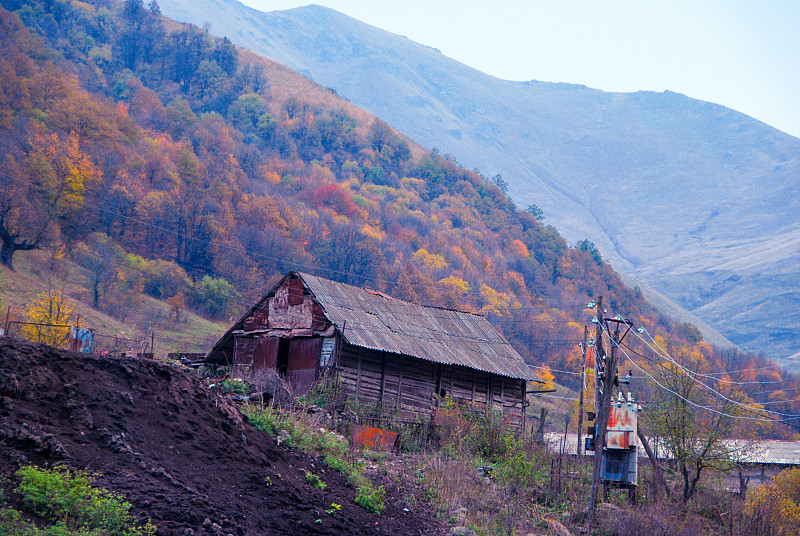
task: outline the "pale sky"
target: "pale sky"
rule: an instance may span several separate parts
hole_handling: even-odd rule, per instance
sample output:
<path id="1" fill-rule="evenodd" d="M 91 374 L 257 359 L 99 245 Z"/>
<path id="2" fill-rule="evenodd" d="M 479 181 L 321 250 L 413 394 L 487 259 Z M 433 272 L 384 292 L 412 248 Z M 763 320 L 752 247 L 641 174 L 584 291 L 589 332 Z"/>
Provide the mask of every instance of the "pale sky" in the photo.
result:
<path id="1" fill-rule="evenodd" d="M 317 4 L 327 6 L 357 19 L 440 50 L 445 55 L 491 75 L 510 80 L 532 80 L 576 83 L 607 91 L 670 90 L 733 108 L 800 138 L 800 0 L 482 0 L 316 0 Z M 290 9 L 311 3 L 293 0 L 241 0 L 246 4 L 263 11 Z"/>

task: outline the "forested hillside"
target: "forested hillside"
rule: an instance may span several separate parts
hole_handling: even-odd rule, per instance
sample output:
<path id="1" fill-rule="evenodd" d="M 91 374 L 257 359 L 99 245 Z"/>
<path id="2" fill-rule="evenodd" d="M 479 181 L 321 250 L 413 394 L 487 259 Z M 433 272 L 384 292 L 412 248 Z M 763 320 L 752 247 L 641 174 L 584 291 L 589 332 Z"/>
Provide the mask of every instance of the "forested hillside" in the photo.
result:
<path id="1" fill-rule="evenodd" d="M 712 350 L 692 327 L 675 324 L 648 305 L 637 290 L 625 286 L 589 240 L 570 246 L 553 227 L 543 224 L 538 207 L 517 208 L 505 192 L 506 182 L 463 168 L 453 157 L 425 150 L 328 90 L 274 63 L 245 52 L 197 27 L 180 26 L 161 17 L 155 0 L 145 7 L 140 0 L 84 2 L 4 0 L 0 20 L 0 132 L 2 176 L 0 192 L 0 258 L 8 268 L 28 249 L 47 247 L 59 251 L 92 273 L 92 284 L 78 297 L 113 315 L 132 295 L 142 292 L 214 319 L 229 319 L 251 304 L 275 277 L 292 268 L 387 292 L 405 300 L 485 313 L 532 364 L 545 362 L 557 369 L 577 370 L 580 358 L 577 344 L 592 313 L 585 309 L 587 301 L 601 295 L 610 313 L 619 313 L 663 337 L 663 344 L 701 354 L 710 370 L 758 368 L 744 376 L 755 378 L 762 373 L 781 379 L 781 371 L 764 360 Z M 776 401 L 787 411 L 795 407 L 785 391 Z M 772 396 L 772 391 L 752 395 L 759 401 Z"/>
<path id="2" fill-rule="evenodd" d="M 571 244 L 588 237 L 616 269 L 642 282 L 645 296 L 663 302 L 664 296 L 685 310 L 685 320 L 702 327 L 706 337 L 722 345 L 729 341 L 747 351 L 756 351 L 794 369 L 800 362 L 790 356 L 800 351 L 800 310 L 795 305 L 800 299 L 800 239 L 795 222 L 799 213 L 800 140 L 734 110 L 669 91 L 607 92 L 578 85 L 538 81 L 505 81 L 449 58 L 434 48 L 368 24 L 324 6 L 315 5 L 272 11 L 277 5 L 261 3 L 261 12 L 236 0 L 161 0 L 161 8 L 172 18 L 201 25 L 210 20 L 210 32 L 288 66 L 339 93 L 426 146 L 438 147 L 490 175 L 501 173 L 509 183 L 508 191 L 522 207 L 535 202 Z"/>

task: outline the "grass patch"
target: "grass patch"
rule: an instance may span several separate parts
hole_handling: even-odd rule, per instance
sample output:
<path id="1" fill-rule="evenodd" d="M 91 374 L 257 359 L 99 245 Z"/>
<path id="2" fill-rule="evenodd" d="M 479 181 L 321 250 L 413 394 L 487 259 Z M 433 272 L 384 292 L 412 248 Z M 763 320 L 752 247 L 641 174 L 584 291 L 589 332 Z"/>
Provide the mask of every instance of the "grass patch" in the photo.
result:
<path id="1" fill-rule="evenodd" d="M 320 432 L 319 423 L 303 411 L 285 411 L 272 406 L 261 407 L 251 404 L 242 406 L 242 411 L 247 417 L 252 426 L 258 430 L 283 437 L 286 444 L 295 446 L 306 452 L 324 456 L 326 463 L 333 469 L 347 477 L 348 483 L 358 491 L 354 502 L 368 511 L 379 515 L 385 508 L 385 490 L 383 486 L 375 487 L 363 471 L 363 462 L 348 461 L 348 444 L 335 434 L 328 432 Z M 317 476 L 307 472 L 305 479 L 316 486 L 312 479 L 319 480 Z"/>

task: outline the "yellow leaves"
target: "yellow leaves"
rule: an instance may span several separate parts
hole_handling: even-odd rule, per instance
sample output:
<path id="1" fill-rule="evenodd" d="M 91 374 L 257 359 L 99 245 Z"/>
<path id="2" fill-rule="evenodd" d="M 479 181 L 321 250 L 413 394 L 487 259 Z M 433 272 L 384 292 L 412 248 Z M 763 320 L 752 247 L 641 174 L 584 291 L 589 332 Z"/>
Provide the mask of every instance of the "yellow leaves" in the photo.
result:
<path id="1" fill-rule="evenodd" d="M 381 242 L 384 239 L 385 235 L 383 232 L 375 228 L 369 224 L 364 224 L 361 230 L 361 233 L 366 236 L 373 238 Z"/>
<path id="2" fill-rule="evenodd" d="M 544 311 L 534 316 L 534 322 L 538 324 L 542 327 L 552 332 L 557 329 L 557 323 L 555 318 L 551 314 L 546 311 Z"/>
<path id="3" fill-rule="evenodd" d="M 770 393 L 768 397 L 770 401 L 786 401 L 790 399 L 786 391 L 781 390 L 777 390 Z"/>
<path id="4" fill-rule="evenodd" d="M 510 298 L 506 293 L 502 293 L 497 291 L 486 284 L 482 284 L 480 288 L 480 296 L 485 306 L 480 310 L 485 313 L 492 313 L 502 317 L 509 316 Z"/>
<path id="5" fill-rule="evenodd" d="M 426 189 L 425 181 L 417 178 L 403 177 L 400 182 L 402 187 L 406 190 L 411 190 L 416 192 L 423 191 Z"/>
<path id="6" fill-rule="evenodd" d="M 81 152 L 77 135 L 73 133 L 70 137 L 67 149 L 67 156 L 65 164 L 67 169 L 65 199 L 72 209 L 76 209 L 83 200 L 85 196 L 87 187 L 92 186 L 100 182 L 101 174 L 100 170 L 96 168 L 87 155 Z"/>
<path id="7" fill-rule="evenodd" d="M 448 277 L 441 279 L 438 283 L 446 286 L 452 289 L 458 293 L 463 295 L 469 292 L 469 285 L 466 281 L 456 276 L 452 275 Z"/>
<path id="8" fill-rule="evenodd" d="M 315 163 L 311 167 L 310 177 L 315 184 L 331 184 L 336 183 L 336 178 L 333 172 L 328 168 Z"/>
<path id="9" fill-rule="evenodd" d="M 462 269 L 469 265 L 469 261 L 462 248 L 457 246 L 454 246 L 450 248 L 449 256 L 452 262 L 457 268 Z"/>
<path id="10" fill-rule="evenodd" d="M 36 295 L 34 299 L 29 302 L 25 308 L 24 317 L 29 324 L 24 325 L 22 329 L 22 335 L 29 340 L 55 347 L 66 347 L 70 327 L 62 327 L 70 324 L 73 314 L 73 309 L 67 302 L 65 290 L 56 290 L 51 288 Z"/>
<path id="11" fill-rule="evenodd" d="M 445 256 L 429 253 L 426 248 L 421 248 L 414 253 L 413 252 L 412 259 L 418 264 L 420 264 L 430 269 L 441 269 L 449 267 L 444 257 Z"/>
<path id="12" fill-rule="evenodd" d="M 272 228 L 276 229 L 285 235 L 289 235 L 290 222 L 287 222 L 285 217 L 286 210 L 281 210 L 281 205 L 276 199 L 268 195 L 256 197 L 251 196 L 239 205 L 239 213 L 242 219 L 250 224 L 262 229 Z"/>
<path id="13" fill-rule="evenodd" d="M 554 389 L 554 376 L 547 365 L 543 365 L 536 374 L 538 379 L 544 383 L 540 386 L 540 390 L 547 390 Z"/>
<path id="14" fill-rule="evenodd" d="M 35 135 L 31 142 L 33 148 L 30 161 L 39 168 L 38 178 L 51 197 L 51 202 L 60 213 L 71 212 L 80 208 L 88 189 L 99 184 L 102 176 L 101 172 L 81 149 L 78 135 L 72 132 L 66 141 L 61 139 L 55 134 L 49 135 Z"/>
<path id="15" fill-rule="evenodd" d="M 527 289 L 524 278 L 519 272 L 510 271 L 507 273 L 507 277 L 509 284 L 510 289 L 518 296 L 524 296 L 528 294 Z"/>

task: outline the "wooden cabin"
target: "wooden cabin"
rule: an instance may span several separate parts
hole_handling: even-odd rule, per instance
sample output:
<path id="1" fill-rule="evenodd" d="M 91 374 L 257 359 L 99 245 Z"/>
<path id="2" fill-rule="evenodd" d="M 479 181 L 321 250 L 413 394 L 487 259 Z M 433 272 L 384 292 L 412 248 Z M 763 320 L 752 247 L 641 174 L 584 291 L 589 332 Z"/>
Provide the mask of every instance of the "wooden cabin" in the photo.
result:
<path id="1" fill-rule="evenodd" d="M 385 415 L 429 417 L 436 406 L 446 397 L 500 412 L 516 425 L 524 425 L 524 406 L 527 382 L 538 382 L 534 373 L 504 337 L 495 330 L 482 315 L 409 303 L 376 291 L 340 283 L 298 272 L 290 272 L 228 330 L 207 356 L 207 361 L 246 370 L 273 369 L 296 389 L 304 391 L 325 374 L 335 379 L 337 392 L 362 405 L 369 404 Z"/>

